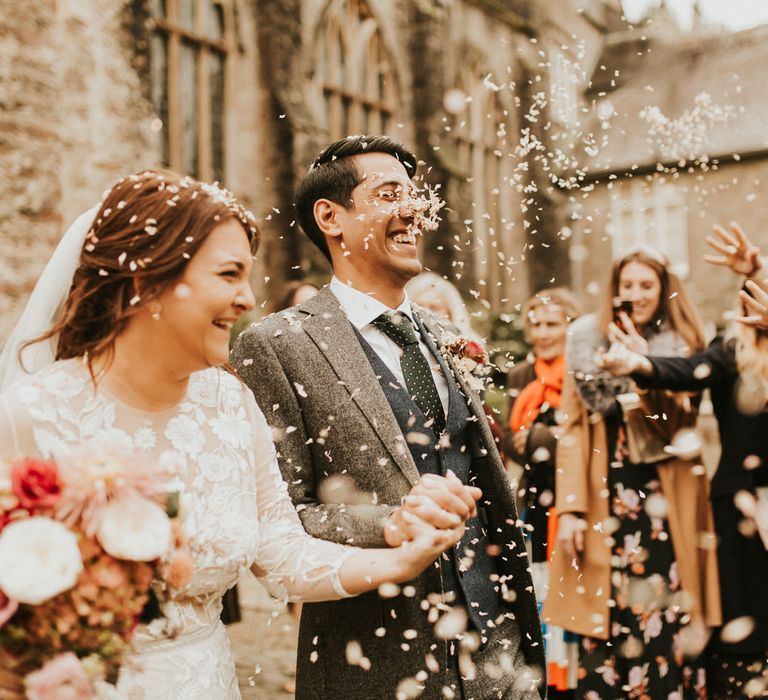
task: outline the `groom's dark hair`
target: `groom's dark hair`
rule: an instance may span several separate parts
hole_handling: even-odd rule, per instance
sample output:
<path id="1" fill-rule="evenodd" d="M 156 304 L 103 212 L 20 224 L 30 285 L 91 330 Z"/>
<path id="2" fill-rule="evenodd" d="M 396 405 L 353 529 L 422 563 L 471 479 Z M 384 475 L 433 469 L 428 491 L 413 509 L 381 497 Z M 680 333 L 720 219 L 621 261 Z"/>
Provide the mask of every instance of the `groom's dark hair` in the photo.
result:
<path id="1" fill-rule="evenodd" d="M 354 156 L 369 153 L 382 153 L 391 155 L 402 163 L 410 178 L 416 173 L 417 159 L 405 146 L 384 135 L 373 136 L 363 135 L 355 135 L 346 137 L 327 146 L 314 160 L 307 173 L 299 183 L 294 199 L 298 222 L 308 237 L 321 251 L 327 259 L 331 259 L 325 236 L 318 226 L 314 214 L 314 203 L 320 199 L 328 199 L 348 209 L 352 206 L 352 191 L 362 180 L 362 176 L 355 163 Z"/>

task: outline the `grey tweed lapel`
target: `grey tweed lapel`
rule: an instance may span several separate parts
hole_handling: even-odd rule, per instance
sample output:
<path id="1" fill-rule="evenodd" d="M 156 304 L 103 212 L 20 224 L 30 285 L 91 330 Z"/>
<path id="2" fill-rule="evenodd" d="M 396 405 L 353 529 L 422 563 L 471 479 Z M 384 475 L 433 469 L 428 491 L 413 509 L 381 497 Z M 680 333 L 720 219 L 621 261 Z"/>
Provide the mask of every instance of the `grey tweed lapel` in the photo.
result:
<path id="1" fill-rule="evenodd" d="M 398 466 L 411 484 L 416 484 L 420 476 L 389 403 L 348 319 L 330 289 L 325 286 L 319 293 L 297 308 L 309 316 L 301 323 L 304 330 L 317 346 L 387 449 Z"/>
<path id="2" fill-rule="evenodd" d="M 462 393 L 467 397 L 472 414 L 478 419 L 485 416 L 481 398 L 477 392 L 471 388 L 458 368 L 454 359 L 450 353 L 443 354 L 439 350 L 443 338 L 450 333 L 441 327 L 440 323 L 421 311 L 416 311 L 417 321 L 425 330 L 428 344 L 433 353 L 437 353 L 441 366 L 446 365 L 450 369 L 450 373 Z"/>

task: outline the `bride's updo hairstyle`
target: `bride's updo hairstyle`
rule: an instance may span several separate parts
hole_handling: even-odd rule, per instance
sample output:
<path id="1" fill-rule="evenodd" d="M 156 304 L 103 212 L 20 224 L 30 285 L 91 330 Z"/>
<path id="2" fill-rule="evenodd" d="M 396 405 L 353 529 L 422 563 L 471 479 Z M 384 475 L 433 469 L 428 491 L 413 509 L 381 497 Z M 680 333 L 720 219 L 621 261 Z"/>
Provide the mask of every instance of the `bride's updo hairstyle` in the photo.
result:
<path id="1" fill-rule="evenodd" d="M 91 373 L 93 359 L 107 354 L 108 362 L 116 339 L 139 308 L 156 298 L 179 278 L 213 229 L 231 219 L 240 223 L 254 253 L 258 247 L 259 233 L 253 215 L 239 204 L 231 193 L 219 187 L 165 170 L 148 170 L 123 178 L 106 193 L 85 240 L 69 293 L 58 322 L 44 334 L 21 347 L 58 336 L 56 360 L 85 356 Z"/>

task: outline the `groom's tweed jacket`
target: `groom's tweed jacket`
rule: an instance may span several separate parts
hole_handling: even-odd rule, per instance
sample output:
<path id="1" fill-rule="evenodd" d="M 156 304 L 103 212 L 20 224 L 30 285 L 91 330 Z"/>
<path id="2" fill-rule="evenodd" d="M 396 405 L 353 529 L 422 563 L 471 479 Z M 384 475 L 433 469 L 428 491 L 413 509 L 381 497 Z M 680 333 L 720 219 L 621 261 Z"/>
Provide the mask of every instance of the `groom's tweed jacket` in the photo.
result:
<path id="1" fill-rule="evenodd" d="M 275 434 L 280 467 L 307 532 L 324 539 L 366 547 L 384 547 L 383 522 L 421 476 L 398 421 L 360 341 L 334 295 L 326 287 L 306 303 L 270 317 L 242 332 L 235 346 L 231 363 L 252 390 Z M 434 636 L 434 607 L 441 589 L 440 567 L 435 564 L 394 597 L 381 597 L 376 591 L 350 599 L 304 605 L 299 639 L 297 699 L 393 698 L 402 678 L 415 677 L 426 686 L 419 698 L 441 699 L 448 652 L 446 643 Z M 509 484 L 490 433 L 479 397 L 454 373 L 458 388 L 467 399 L 475 431 L 488 455 L 473 462 L 492 540 L 502 549 L 495 566 L 512 593 L 489 643 L 473 656 L 478 678 L 465 684 L 467 698 L 530 697 L 511 690 L 512 677 L 486 672 L 487 666 L 512 663 L 519 669 L 523 660 L 540 671 L 544 668 L 543 643 L 526 553 Z M 369 670 L 347 662 L 348 642 L 357 642 L 370 662 Z M 421 313 L 424 329 L 438 342 L 443 333 L 438 323 Z M 353 483 L 355 495 L 342 488 L 342 499 L 332 497 L 339 483 Z M 348 482 L 328 478 L 342 475 Z"/>

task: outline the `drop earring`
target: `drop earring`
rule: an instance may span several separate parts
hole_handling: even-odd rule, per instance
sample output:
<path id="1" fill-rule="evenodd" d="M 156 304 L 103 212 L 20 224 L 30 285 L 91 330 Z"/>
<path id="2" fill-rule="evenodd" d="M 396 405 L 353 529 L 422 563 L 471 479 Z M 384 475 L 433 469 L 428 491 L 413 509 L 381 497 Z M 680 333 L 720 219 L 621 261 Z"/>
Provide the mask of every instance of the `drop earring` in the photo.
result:
<path id="1" fill-rule="evenodd" d="M 158 304 L 153 304 L 151 308 L 151 315 L 154 320 L 157 321 L 161 320 L 161 306 L 158 302 Z"/>

